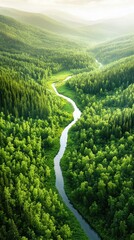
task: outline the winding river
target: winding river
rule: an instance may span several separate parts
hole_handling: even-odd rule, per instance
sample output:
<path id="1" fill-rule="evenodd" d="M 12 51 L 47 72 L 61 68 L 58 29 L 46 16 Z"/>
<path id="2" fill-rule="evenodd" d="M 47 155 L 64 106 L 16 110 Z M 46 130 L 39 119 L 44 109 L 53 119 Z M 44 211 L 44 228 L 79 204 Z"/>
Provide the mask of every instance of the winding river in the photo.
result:
<path id="1" fill-rule="evenodd" d="M 67 144 L 68 132 L 71 127 L 75 124 L 80 117 L 81 116 L 81 112 L 80 111 L 73 100 L 61 94 L 59 94 L 55 86 L 55 84 L 52 84 L 52 86 L 54 90 L 58 96 L 63 98 L 67 100 L 67 101 L 71 103 L 74 109 L 73 116 L 74 119 L 63 131 L 60 138 L 60 148 L 58 154 L 55 156 L 54 161 L 54 166 L 56 178 L 56 187 L 63 200 L 66 205 L 71 211 L 74 215 L 80 224 L 82 229 L 90 240 L 100 240 L 100 238 L 98 235 L 89 225 L 83 218 L 79 213 L 73 206 L 70 202 L 65 192 L 64 187 L 64 182 L 62 172 L 60 165 L 60 161 L 64 154 Z M 69 78 L 65 79 L 68 80 L 68 79 Z"/>
<path id="2" fill-rule="evenodd" d="M 98 64 L 98 68 L 101 69 L 103 66 L 101 62 L 99 62 L 96 58 L 96 63 Z"/>

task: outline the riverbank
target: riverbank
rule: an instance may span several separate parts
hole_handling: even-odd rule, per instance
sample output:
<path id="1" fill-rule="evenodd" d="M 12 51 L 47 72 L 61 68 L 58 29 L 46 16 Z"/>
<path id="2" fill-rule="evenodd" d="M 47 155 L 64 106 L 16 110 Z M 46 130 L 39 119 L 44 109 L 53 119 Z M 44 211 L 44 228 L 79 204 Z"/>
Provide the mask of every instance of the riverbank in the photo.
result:
<path id="1" fill-rule="evenodd" d="M 99 240 L 100 239 L 97 234 L 89 225 L 82 217 L 79 213 L 73 206 L 70 202 L 65 192 L 64 187 L 64 182 L 60 165 L 60 161 L 63 156 L 66 149 L 67 144 L 68 132 L 72 126 L 76 123 L 79 118 L 80 118 L 81 114 L 80 110 L 77 107 L 74 101 L 71 99 L 65 96 L 58 93 L 56 88 L 54 84 L 53 83 L 53 88 L 58 96 L 63 98 L 67 100 L 67 101 L 71 103 L 74 109 L 73 115 L 74 119 L 63 131 L 60 138 L 60 148 L 58 153 L 54 159 L 54 164 L 56 179 L 56 186 L 58 191 L 67 207 L 69 208 L 74 215 L 81 226 L 81 227 L 89 239 L 95 240 Z"/>

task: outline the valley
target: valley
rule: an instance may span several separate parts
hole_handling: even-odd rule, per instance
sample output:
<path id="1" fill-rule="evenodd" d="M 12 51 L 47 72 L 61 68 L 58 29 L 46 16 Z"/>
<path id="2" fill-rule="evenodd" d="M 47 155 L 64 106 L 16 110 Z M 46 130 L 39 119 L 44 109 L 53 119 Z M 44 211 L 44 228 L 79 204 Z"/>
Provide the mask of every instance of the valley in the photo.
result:
<path id="1" fill-rule="evenodd" d="M 134 35 L 132 17 L 126 16 L 123 20 L 119 19 L 118 24 L 116 19 L 107 21 L 102 20 L 95 23 L 89 23 L 79 20 L 75 20 L 71 15 L 49 16 L 42 13 L 30 13 L 9 8 L 0 8 L 0 135 L 0 224 L 0 239 L 29 240 L 84 240 L 88 239 L 93 240 L 99 239 L 108 240 L 134 240 L 134 217 L 133 213 L 134 203 L 133 179 L 134 171 L 134 59 Z M 121 27 L 126 18 L 129 26 Z M 73 107 L 76 102 L 75 113 Z"/>

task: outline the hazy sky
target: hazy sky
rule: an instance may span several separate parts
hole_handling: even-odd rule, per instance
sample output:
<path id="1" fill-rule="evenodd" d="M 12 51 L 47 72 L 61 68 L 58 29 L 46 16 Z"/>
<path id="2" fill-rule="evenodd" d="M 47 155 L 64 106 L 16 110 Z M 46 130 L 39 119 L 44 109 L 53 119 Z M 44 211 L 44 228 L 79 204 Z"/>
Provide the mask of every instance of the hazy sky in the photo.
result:
<path id="1" fill-rule="evenodd" d="M 134 0 L 0 0 L 0 6 L 7 7 L 17 8 L 17 9 L 29 11 L 40 12 L 46 11 L 48 9 L 54 10 L 55 9 L 62 10 L 68 12 L 72 14 L 80 17 L 84 19 L 94 20 L 102 18 L 106 18 L 119 17 L 123 15 L 128 14 L 134 13 Z"/>

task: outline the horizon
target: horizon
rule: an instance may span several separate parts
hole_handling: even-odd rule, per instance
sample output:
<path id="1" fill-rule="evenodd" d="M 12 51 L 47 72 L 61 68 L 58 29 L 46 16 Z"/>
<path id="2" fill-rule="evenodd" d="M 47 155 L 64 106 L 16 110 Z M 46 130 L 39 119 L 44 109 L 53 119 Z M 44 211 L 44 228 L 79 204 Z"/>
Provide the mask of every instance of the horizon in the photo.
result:
<path id="1" fill-rule="evenodd" d="M 133 4 L 131 0 L 124 0 L 123 4 L 121 0 L 114 1 L 116 0 L 111 1 L 101 0 L 83 0 L 83 3 L 79 0 L 50 0 L 49 3 L 45 0 L 8 0 L 4 1 L 0 0 L 0 7 L 15 9 L 17 10 L 29 12 L 47 14 L 48 11 L 50 14 L 54 12 L 61 11 L 71 15 L 81 20 L 86 21 L 96 21 L 106 19 L 119 18 L 134 13 L 134 2 Z"/>

